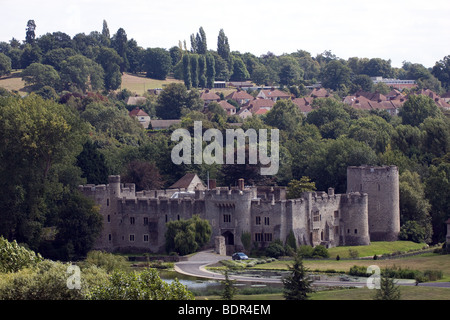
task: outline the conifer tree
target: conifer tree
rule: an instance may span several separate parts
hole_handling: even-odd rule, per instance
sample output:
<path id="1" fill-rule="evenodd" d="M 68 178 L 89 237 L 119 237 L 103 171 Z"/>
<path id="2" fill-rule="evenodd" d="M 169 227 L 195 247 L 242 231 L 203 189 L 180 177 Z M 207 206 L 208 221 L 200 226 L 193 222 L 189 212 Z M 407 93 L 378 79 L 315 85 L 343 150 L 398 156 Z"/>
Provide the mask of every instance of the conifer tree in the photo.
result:
<path id="1" fill-rule="evenodd" d="M 284 290 L 283 295 L 286 300 L 307 300 L 309 293 L 313 292 L 312 286 L 312 280 L 308 279 L 307 270 L 303 264 L 301 253 L 297 251 L 294 255 L 294 265 L 289 267 L 291 274 L 282 279 Z"/>

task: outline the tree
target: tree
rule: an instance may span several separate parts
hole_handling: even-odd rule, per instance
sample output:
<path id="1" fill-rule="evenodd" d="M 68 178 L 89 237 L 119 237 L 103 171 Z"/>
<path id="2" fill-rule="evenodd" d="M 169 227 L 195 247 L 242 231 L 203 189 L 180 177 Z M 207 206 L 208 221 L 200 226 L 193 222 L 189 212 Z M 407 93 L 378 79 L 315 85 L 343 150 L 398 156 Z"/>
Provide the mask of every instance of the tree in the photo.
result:
<path id="1" fill-rule="evenodd" d="M 287 198 L 289 199 L 293 199 L 300 198 L 302 193 L 305 192 L 314 191 L 316 190 L 315 183 L 310 181 L 309 177 L 307 177 L 303 176 L 300 180 L 291 180 L 288 185 L 287 192 Z"/>
<path id="2" fill-rule="evenodd" d="M 156 113 L 157 116 L 163 119 L 180 119 L 183 110 L 200 110 L 203 106 L 202 102 L 199 95 L 197 91 L 193 90 L 188 92 L 184 84 L 176 83 L 171 83 L 165 87 L 165 88 L 157 98 Z"/>
<path id="3" fill-rule="evenodd" d="M 102 34 L 102 38 L 101 42 L 103 46 L 105 46 L 109 47 L 111 43 L 110 34 L 110 33 L 106 20 L 103 20 Z"/>
<path id="4" fill-rule="evenodd" d="M 206 59 L 205 55 L 200 55 L 198 60 L 199 72 L 199 85 L 201 88 L 205 88 L 207 86 L 206 69 Z"/>
<path id="5" fill-rule="evenodd" d="M 266 118 L 265 122 L 269 125 L 277 128 L 284 131 L 293 132 L 298 125 L 303 121 L 303 117 L 297 106 L 290 100 L 281 99 L 276 101 L 276 102 L 270 111 L 266 114 Z"/>
<path id="6" fill-rule="evenodd" d="M 25 42 L 28 44 L 34 44 L 35 38 L 35 33 L 36 25 L 34 20 L 29 20 L 27 24 L 27 26 L 26 30 L 27 30 L 26 34 L 26 38 Z"/>
<path id="7" fill-rule="evenodd" d="M 356 92 L 360 91 L 371 92 L 373 88 L 373 82 L 371 78 L 367 75 L 363 74 L 358 74 L 360 75 L 357 75 L 353 78 L 352 83 L 351 92 Z"/>
<path id="8" fill-rule="evenodd" d="M 127 47 L 128 42 L 127 35 L 124 29 L 123 28 L 119 28 L 117 32 L 113 37 L 111 43 L 112 41 L 112 46 L 117 52 L 122 59 L 122 62 L 120 66 L 120 72 L 124 72 L 128 70 L 129 66 L 129 62 L 127 57 L 128 45 Z"/>
<path id="9" fill-rule="evenodd" d="M 407 124 L 413 126 L 419 126 L 426 118 L 431 117 L 441 117 L 442 114 L 435 102 L 430 97 L 422 95 L 413 95 L 405 102 L 400 110 L 399 115 L 402 119 L 402 124 Z"/>
<path id="10" fill-rule="evenodd" d="M 399 300 L 401 296 L 400 289 L 398 285 L 397 286 L 393 279 L 388 277 L 382 274 L 381 273 L 380 284 L 380 289 L 377 289 L 376 292 L 374 299 L 377 300 Z"/>
<path id="11" fill-rule="evenodd" d="M 364 66 L 364 70 L 363 68 L 362 73 L 367 75 L 371 77 L 381 76 L 385 78 L 391 78 L 393 75 L 393 73 L 391 65 L 391 60 L 384 60 L 380 58 L 371 58 Z"/>
<path id="12" fill-rule="evenodd" d="M 199 29 L 199 34 L 198 32 L 196 37 L 197 49 L 197 53 L 202 55 L 207 53 L 207 45 L 206 34 L 202 26 Z"/>
<path id="13" fill-rule="evenodd" d="M 187 220 L 179 220 L 169 221 L 166 225 L 166 231 L 165 235 L 166 243 L 166 252 L 176 252 L 181 255 L 189 254 L 194 252 L 208 242 L 209 242 L 212 231 L 208 221 L 195 216 Z"/>
<path id="14" fill-rule="evenodd" d="M 149 48 L 145 51 L 144 58 L 144 68 L 146 72 L 147 77 L 161 80 L 165 80 L 168 74 L 171 69 L 171 59 L 170 55 L 168 51 L 162 48 Z"/>
<path id="15" fill-rule="evenodd" d="M 159 190 L 164 186 L 164 182 L 160 174 L 158 169 L 154 163 L 146 162 L 147 161 L 134 160 L 129 163 L 125 168 L 125 172 L 121 175 L 123 182 L 130 183 L 134 183 L 137 191 L 146 190 Z"/>
<path id="16" fill-rule="evenodd" d="M 242 81 L 246 80 L 250 78 L 250 74 L 249 74 L 245 65 L 243 61 L 240 57 L 234 57 L 233 55 L 232 62 L 232 69 L 233 71 L 231 76 L 231 80 L 236 81 Z"/>
<path id="17" fill-rule="evenodd" d="M 237 290 L 235 286 L 234 285 L 235 281 L 230 279 L 229 276 L 229 270 L 227 269 L 225 269 L 224 274 L 225 279 L 222 283 L 224 287 L 221 297 L 224 300 L 232 300 Z"/>
<path id="18" fill-rule="evenodd" d="M 435 64 L 432 69 L 432 73 L 441 83 L 447 90 L 450 89 L 450 55 L 449 55 L 447 56 L 446 56 L 441 60 L 435 63 Z"/>
<path id="19" fill-rule="evenodd" d="M 199 58 L 198 54 L 193 53 L 195 54 L 189 54 L 190 66 L 190 70 L 192 87 L 196 89 L 199 85 L 199 64 L 198 62 Z"/>
<path id="20" fill-rule="evenodd" d="M 215 67 L 215 62 L 214 57 L 212 54 L 208 53 L 206 55 L 206 87 L 209 88 L 213 88 L 214 86 L 215 78 L 216 74 Z"/>
<path id="21" fill-rule="evenodd" d="M 217 50 L 218 55 L 223 59 L 228 62 L 231 62 L 231 58 L 230 47 L 229 45 L 227 36 L 225 34 L 223 29 L 220 29 L 218 37 Z"/>
<path id="22" fill-rule="evenodd" d="M 308 279 L 307 273 L 308 269 L 304 267 L 302 257 L 298 249 L 294 255 L 294 261 L 293 266 L 289 266 L 289 269 L 292 273 L 282 279 L 284 290 L 283 295 L 286 300 L 308 300 L 308 294 L 313 292 L 312 286 L 312 280 Z"/>
<path id="23" fill-rule="evenodd" d="M 88 58 L 82 55 L 76 55 L 68 58 L 64 61 L 62 63 L 60 74 L 63 86 L 66 89 L 77 89 L 85 93 L 90 87 L 94 90 L 98 90 L 102 88 L 104 84 L 104 73 L 103 69 L 100 65 Z"/>
<path id="24" fill-rule="evenodd" d="M 300 67 L 298 62 L 294 57 L 285 55 L 287 56 L 283 56 L 279 59 L 280 67 L 279 77 L 280 79 L 280 83 L 284 85 L 290 86 L 298 83 L 303 77 L 304 72 Z"/>
<path id="25" fill-rule="evenodd" d="M 83 146 L 83 150 L 77 157 L 77 165 L 82 171 L 82 177 L 85 178 L 88 184 L 108 184 L 108 169 L 106 164 L 106 160 L 103 154 L 99 150 L 97 146 L 89 139 Z"/>
<path id="26" fill-rule="evenodd" d="M 194 296 L 189 290 L 176 279 L 169 284 L 161 279 L 156 269 L 148 268 L 141 272 L 131 272 L 115 271 L 109 276 L 108 280 L 95 287 L 93 285 L 87 297 L 91 300 L 193 300 Z"/>
<path id="27" fill-rule="evenodd" d="M 33 89 L 36 90 L 43 88 L 41 87 L 48 86 L 54 88 L 58 88 L 60 80 L 60 77 L 57 71 L 51 66 L 38 63 L 33 63 L 27 67 L 22 73 L 22 80 L 28 85 L 33 86 Z"/>
<path id="28" fill-rule="evenodd" d="M 122 59 L 119 55 L 114 49 L 106 47 L 101 47 L 96 60 L 103 68 L 104 72 L 104 84 L 106 90 L 116 90 L 121 87 L 122 77 L 120 70 L 120 64 L 122 63 Z"/>
<path id="29" fill-rule="evenodd" d="M 322 85 L 326 88 L 329 88 L 335 90 L 340 90 L 348 88 L 351 83 L 350 77 L 351 69 L 342 62 L 338 60 L 332 60 L 322 69 L 321 74 Z"/>
<path id="30" fill-rule="evenodd" d="M 11 60 L 8 56 L 3 53 L 0 52 L 0 76 L 6 75 L 10 73 L 11 71 Z"/>
<path id="31" fill-rule="evenodd" d="M 184 54 L 182 59 L 183 73 L 183 77 L 185 86 L 188 90 L 190 89 L 192 85 L 191 72 L 191 68 L 189 54 Z"/>
<path id="32" fill-rule="evenodd" d="M 94 244 L 101 232 L 102 228 L 102 217 L 99 213 L 99 208 L 92 199 L 86 198 L 80 191 L 73 191 L 64 195 L 59 210 L 57 226 L 57 233 L 55 242 L 60 245 L 60 259 L 67 260 L 85 258 L 87 254 L 92 248 Z"/>
<path id="33" fill-rule="evenodd" d="M 39 253 L 37 254 L 33 251 L 19 245 L 15 240 L 10 242 L 2 236 L 0 236 L 0 272 L 5 273 L 16 272 L 24 268 L 32 267 L 43 260 L 42 256 Z"/>

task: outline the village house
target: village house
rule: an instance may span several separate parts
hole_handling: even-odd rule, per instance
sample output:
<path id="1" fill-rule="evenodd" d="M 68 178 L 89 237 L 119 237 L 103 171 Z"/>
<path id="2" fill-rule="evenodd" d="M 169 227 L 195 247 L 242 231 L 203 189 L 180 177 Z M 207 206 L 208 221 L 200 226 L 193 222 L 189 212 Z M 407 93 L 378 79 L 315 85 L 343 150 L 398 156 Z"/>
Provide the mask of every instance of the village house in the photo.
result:
<path id="1" fill-rule="evenodd" d="M 236 114 L 236 107 L 232 105 L 225 100 L 222 100 L 217 103 L 226 111 L 226 112 L 228 116 L 231 116 Z"/>
<path id="2" fill-rule="evenodd" d="M 242 106 L 248 103 L 252 100 L 254 99 L 254 97 L 246 92 L 246 91 L 238 89 L 238 90 L 233 92 L 226 97 L 227 101 L 229 99 L 237 102 L 239 106 Z"/>
<path id="3" fill-rule="evenodd" d="M 262 109 L 267 111 L 271 110 L 271 109 L 275 103 L 273 100 L 269 99 L 256 98 L 249 102 L 249 104 L 247 105 L 249 109 L 252 113 L 255 113 Z"/>
<path id="4" fill-rule="evenodd" d="M 274 101 L 275 102 L 279 99 L 290 99 L 291 97 L 292 96 L 288 93 L 280 90 L 278 89 L 272 88 L 268 90 L 261 90 L 257 96 L 257 98 L 270 99 Z"/>
<path id="5" fill-rule="evenodd" d="M 251 117 L 253 116 L 252 111 L 251 113 L 248 107 L 241 107 L 239 111 L 238 110 L 237 114 L 240 118 L 244 120 L 249 117 Z"/>
<path id="6" fill-rule="evenodd" d="M 136 108 L 130 111 L 129 114 L 130 117 L 136 117 L 140 124 L 146 129 L 148 128 L 151 120 L 149 115 L 138 107 L 136 107 Z"/>
<path id="7" fill-rule="evenodd" d="M 209 103 L 214 102 L 218 102 L 221 100 L 219 95 L 215 94 L 217 93 L 212 92 L 209 90 L 205 90 L 201 95 L 200 97 L 203 101 L 204 102 L 204 106 L 207 106 Z"/>
<path id="8" fill-rule="evenodd" d="M 315 99 L 312 97 L 303 97 L 301 98 L 296 98 L 292 100 L 293 103 L 298 106 L 299 110 L 301 111 L 304 116 L 308 116 L 306 115 L 313 110 L 312 107 L 312 101 Z"/>

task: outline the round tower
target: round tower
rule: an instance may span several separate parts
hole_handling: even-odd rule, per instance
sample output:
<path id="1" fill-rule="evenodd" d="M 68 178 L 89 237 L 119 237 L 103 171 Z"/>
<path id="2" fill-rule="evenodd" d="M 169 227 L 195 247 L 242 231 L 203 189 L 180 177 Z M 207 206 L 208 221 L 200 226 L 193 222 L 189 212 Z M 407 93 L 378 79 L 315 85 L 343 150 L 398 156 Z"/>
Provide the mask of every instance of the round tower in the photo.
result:
<path id="1" fill-rule="evenodd" d="M 108 177 L 109 187 L 110 197 L 112 198 L 116 197 L 120 197 L 121 190 L 120 175 L 111 175 Z"/>
<path id="2" fill-rule="evenodd" d="M 399 188 L 399 174 L 397 166 L 383 166 L 379 167 L 369 166 L 362 166 L 358 167 L 347 167 L 347 193 L 356 192 L 368 193 L 368 216 L 370 241 L 397 241 L 400 230 Z"/>

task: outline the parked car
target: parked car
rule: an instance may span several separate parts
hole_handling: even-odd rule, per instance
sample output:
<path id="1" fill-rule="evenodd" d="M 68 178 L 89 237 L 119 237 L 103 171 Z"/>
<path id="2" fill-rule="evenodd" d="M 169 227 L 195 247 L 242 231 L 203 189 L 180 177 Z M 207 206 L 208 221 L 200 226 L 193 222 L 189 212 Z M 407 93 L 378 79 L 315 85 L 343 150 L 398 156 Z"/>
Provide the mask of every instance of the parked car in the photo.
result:
<path id="1" fill-rule="evenodd" d="M 235 260 L 248 260 L 248 256 L 245 254 L 241 252 L 237 252 L 239 253 L 235 253 L 232 255 L 232 259 Z"/>

